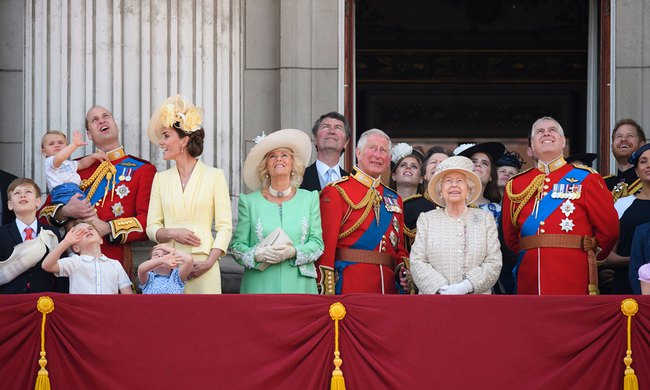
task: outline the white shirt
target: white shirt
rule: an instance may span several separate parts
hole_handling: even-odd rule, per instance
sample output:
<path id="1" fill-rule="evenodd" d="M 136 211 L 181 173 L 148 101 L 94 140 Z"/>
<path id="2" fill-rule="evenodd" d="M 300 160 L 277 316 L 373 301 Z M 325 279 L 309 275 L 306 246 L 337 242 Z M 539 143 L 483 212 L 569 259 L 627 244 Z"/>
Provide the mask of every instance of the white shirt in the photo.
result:
<path id="1" fill-rule="evenodd" d="M 50 156 L 45 159 L 45 173 L 47 186 L 50 191 L 57 186 L 66 183 L 73 183 L 79 185 L 81 184 L 81 179 L 77 172 L 78 162 L 73 160 L 64 160 L 59 168 L 55 168 L 53 164 L 54 156 Z"/>
<path id="2" fill-rule="evenodd" d="M 19 233 L 21 234 L 22 240 L 24 243 L 26 236 L 25 228 L 29 226 L 33 230 L 32 234 L 32 238 L 35 239 L 37 236 L 38 232 L 37 230 L 38 226 L 36 218 L 30 225 L 27 225 L 23 223 L 23 222 L 18 219 L 15 220 Z"/>
<path id="3" fill-rule="evenodd" d="M 332 182 L 337 180 L 341 178 L 340 168 L 338 164 L 334 167 L 330 167 L 324 163 L 317 159 L 315 162 L 321 186 L 322 189 L 329 183 L 326 179 L 326 174 L 329 169 L 333 169 L 334 173 L 331 179 Z"/>
<path id="4" fill-rule="evenodd" d="M 98 258 L 86 255 L 75 255 L 69 257 L 65 257 L 58 260 L 59 272 L 54 274 L 57 276 L 65 276 L 69 277 L 70 286 L 68 291 L 72 294 L 119 294 L 119 289 L 132 285 L 131 281 L 120 263 L 116 260 L 110 259 L 102 255 Z"/>

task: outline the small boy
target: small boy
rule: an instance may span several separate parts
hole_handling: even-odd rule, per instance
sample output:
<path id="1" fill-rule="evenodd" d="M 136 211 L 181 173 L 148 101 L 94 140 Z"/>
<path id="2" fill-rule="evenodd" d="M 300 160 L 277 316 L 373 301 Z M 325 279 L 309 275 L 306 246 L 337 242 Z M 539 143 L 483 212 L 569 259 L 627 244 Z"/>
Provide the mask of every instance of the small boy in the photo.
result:
<path id="1" fill-rule="evenodd" d="M 39 224 L 36 218 L 36 213 L 41 204 L 41 192 L 39 186 L 32 180 L 28 178 L 17 178 L 10 183 L 7 190 L 7 208 L 15 213 L 16 219 L 10 223 L 0 226 L 0 261 L 5 261 L 10 258 L 16 246 L 28 241 L 36 239 L 43 229 L 51 231 L 59 241 L 60 237 L 57 230 L 53 228 Z M 40 263 L 44 258 L 29 259 L 23 258 L 21 262 L 20 270 L 15 272 L 24 271 L 16 276 L 12 271 L 11 279 L 0 286 L 0 293 L 26 293 L 51 291 L 68 292 L 68 283 L 67 278 L 58 279 L 43 270 Z"/>
<path id="2" fill-rule="evenodd" d="M 78 160 L 68 160 L 77 148 L 87 145 L 83 140 L 81 132 L 76 129 L 73 133 L 73 142 L 68 144 L 66 135 L 62 132 L 57 130 L 49 130 L 43 135 L 41 144 L 42 152 L 45 157 L 45 173 L 47 185 L 50 191 L 53 204 L 67 204 L 71 197 L 77 194 L 81 194 L 80 199 L 85 197 L 84 192 L 80 189 L 81 179 L 76 171 L 85 169 L 89 167 L 96 161 L 102 161 L 106 160 L 106 154 L 100 151 L 84 157 Z"/>
<path id="3" fill-rule="evenodd" d="M 46 271 L 53 273 L 57 276 L 68 276 L 70 280 L 70 293 L 81 294 L 132 294 L 132 283 L 121 265 L 117 260 L 109 259 L 101 253 L 102 238 L 91 223 L 78 220 L 73 222 L 72 227 L 61 242 L 43 259 L 42 268 Z M 58 259 L 70 247 L 75 255 Z"/>

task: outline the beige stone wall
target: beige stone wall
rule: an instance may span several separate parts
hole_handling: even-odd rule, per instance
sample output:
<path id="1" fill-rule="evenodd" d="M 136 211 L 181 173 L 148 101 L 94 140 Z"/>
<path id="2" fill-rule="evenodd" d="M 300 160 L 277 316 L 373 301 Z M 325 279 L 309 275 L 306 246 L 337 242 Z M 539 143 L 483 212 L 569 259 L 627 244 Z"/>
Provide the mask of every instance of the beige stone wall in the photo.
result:
<path id="1" fill-rule="evenodd" d="M 650 0 L 616 0 L 615 7 L 615 111 L 614 120 L 627 117 L 632 118 L 639 122 L 646 132 L 646 136 L 650 136 Z"/>
<path id="2" fill-rule="evenodd" d="M 342 109 L 341 89 L 339 69 L 343 42 L 338 38 L 342 29 L 342 1 L 336 0 L 245 0 L 243 9 L 244 17 L 243 100 L 242 120 L 244 157 L 253 145 L 252 139 L 263 131 L 268 132 L 284 128 L 297 128 L 309 133 L 314 120 L 323 113 Z M 245 191 L 243 183 L 241 189 Z"/>
<path id="3" fill-rule="evenodd" d="M 23 175 L 24 168 L 23 145 L 23 72 L 24 26 L 24 7 L 21 1 L 7 0 L 0 0 L 0 47 L 0 169 L 7 171 L 19 176 Z"/>

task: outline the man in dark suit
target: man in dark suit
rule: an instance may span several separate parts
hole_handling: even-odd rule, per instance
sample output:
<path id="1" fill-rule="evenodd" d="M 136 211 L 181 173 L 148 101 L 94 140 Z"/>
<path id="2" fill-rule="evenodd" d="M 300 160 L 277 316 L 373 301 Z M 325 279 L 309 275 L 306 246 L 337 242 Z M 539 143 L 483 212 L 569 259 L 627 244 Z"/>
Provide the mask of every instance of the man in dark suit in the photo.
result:
<path id="1" fill-rule="evenodd" d="M 0 261 L 5 261 L 10 258 L 15 249 L 15 246 L 29 240 L 34 240 L 44 229 L 52 231 L 60 241 L 59 234 L 57 230 L 48 226 L 41 225 L 36 218 L 36 212 L 40 206 L 41 202 L 40 188 L 33 180 L 25 178 L 19 178 L 10 183 L 7 190 L 8 200 L 7 205 L 9 209 L 15 212 L 16 218 L 12 221 L 0 227 Z M 32 293 L 49 291 L 68 292 L 68 278 L 56 278 L 52 273 L 44 271 L 41 266 L 42 260 L 48 253 L 47 249 L 42 258 L 34 265 L 12 279 L 4 280 L 6 275 L 2 274 L 4 284 L 0 285 L 0 294 Z M 21 259 L 13 258 L 11 262 L 20 262 Z"/>
<path id="2" fill-rule="evenodd" d="M 340 159 L 351 136 L 351 132 L 349 124 L 346 118 L 337 112 L 332 112 L 321 115 L 314 124 L 312 131 L 317 154 L 316 161 L 306 168 L 302 184 L 300 188 L 308 190 L 320 190 L 328 184 L 341 178 L 349 174 L 339 166 Z"/>
<path id="3" fill-rule="evenodd" d="M 8 209 L 7 204 L 8 201 L 7 192 L 9 185 L 17 177 L 5 171 L 1 170 L 0 171 L 0 226 L 4 225 L 9 223 L 15 219 L 15 215 L 12 211 Z"/>

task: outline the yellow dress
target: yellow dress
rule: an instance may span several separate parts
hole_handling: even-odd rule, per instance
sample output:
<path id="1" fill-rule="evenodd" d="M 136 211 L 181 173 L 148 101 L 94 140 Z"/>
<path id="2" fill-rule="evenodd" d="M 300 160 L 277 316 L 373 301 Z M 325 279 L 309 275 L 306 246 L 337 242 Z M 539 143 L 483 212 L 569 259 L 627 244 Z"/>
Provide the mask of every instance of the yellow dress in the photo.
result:
<path id="1" fill-rule="evenodd" d="M 180 176 L 176 167 L 156 173 L 152 185 L 146 231 L 149 238 L 157 243 L 156 232 L 162 228 L 185 228 L 193 231 L 201 239 L 201 246 L 191 247 L 169 240 L 168 245 L 191 253 L 195 263 L 206 260 L 212 248 L 217 248 L 226 253 L 232 234 L 232 214 L 228 188 L 223 171 L 205 164 L 199 160 L 194 169 L 184 191 L 181 186 Z M 185 293 L 221 294 L 221 283 L 218 261 L 211 269 L 197 279 L 188 280 L 185 287 Z M 213 224 L 217 235 L 213 236 Z"/>

